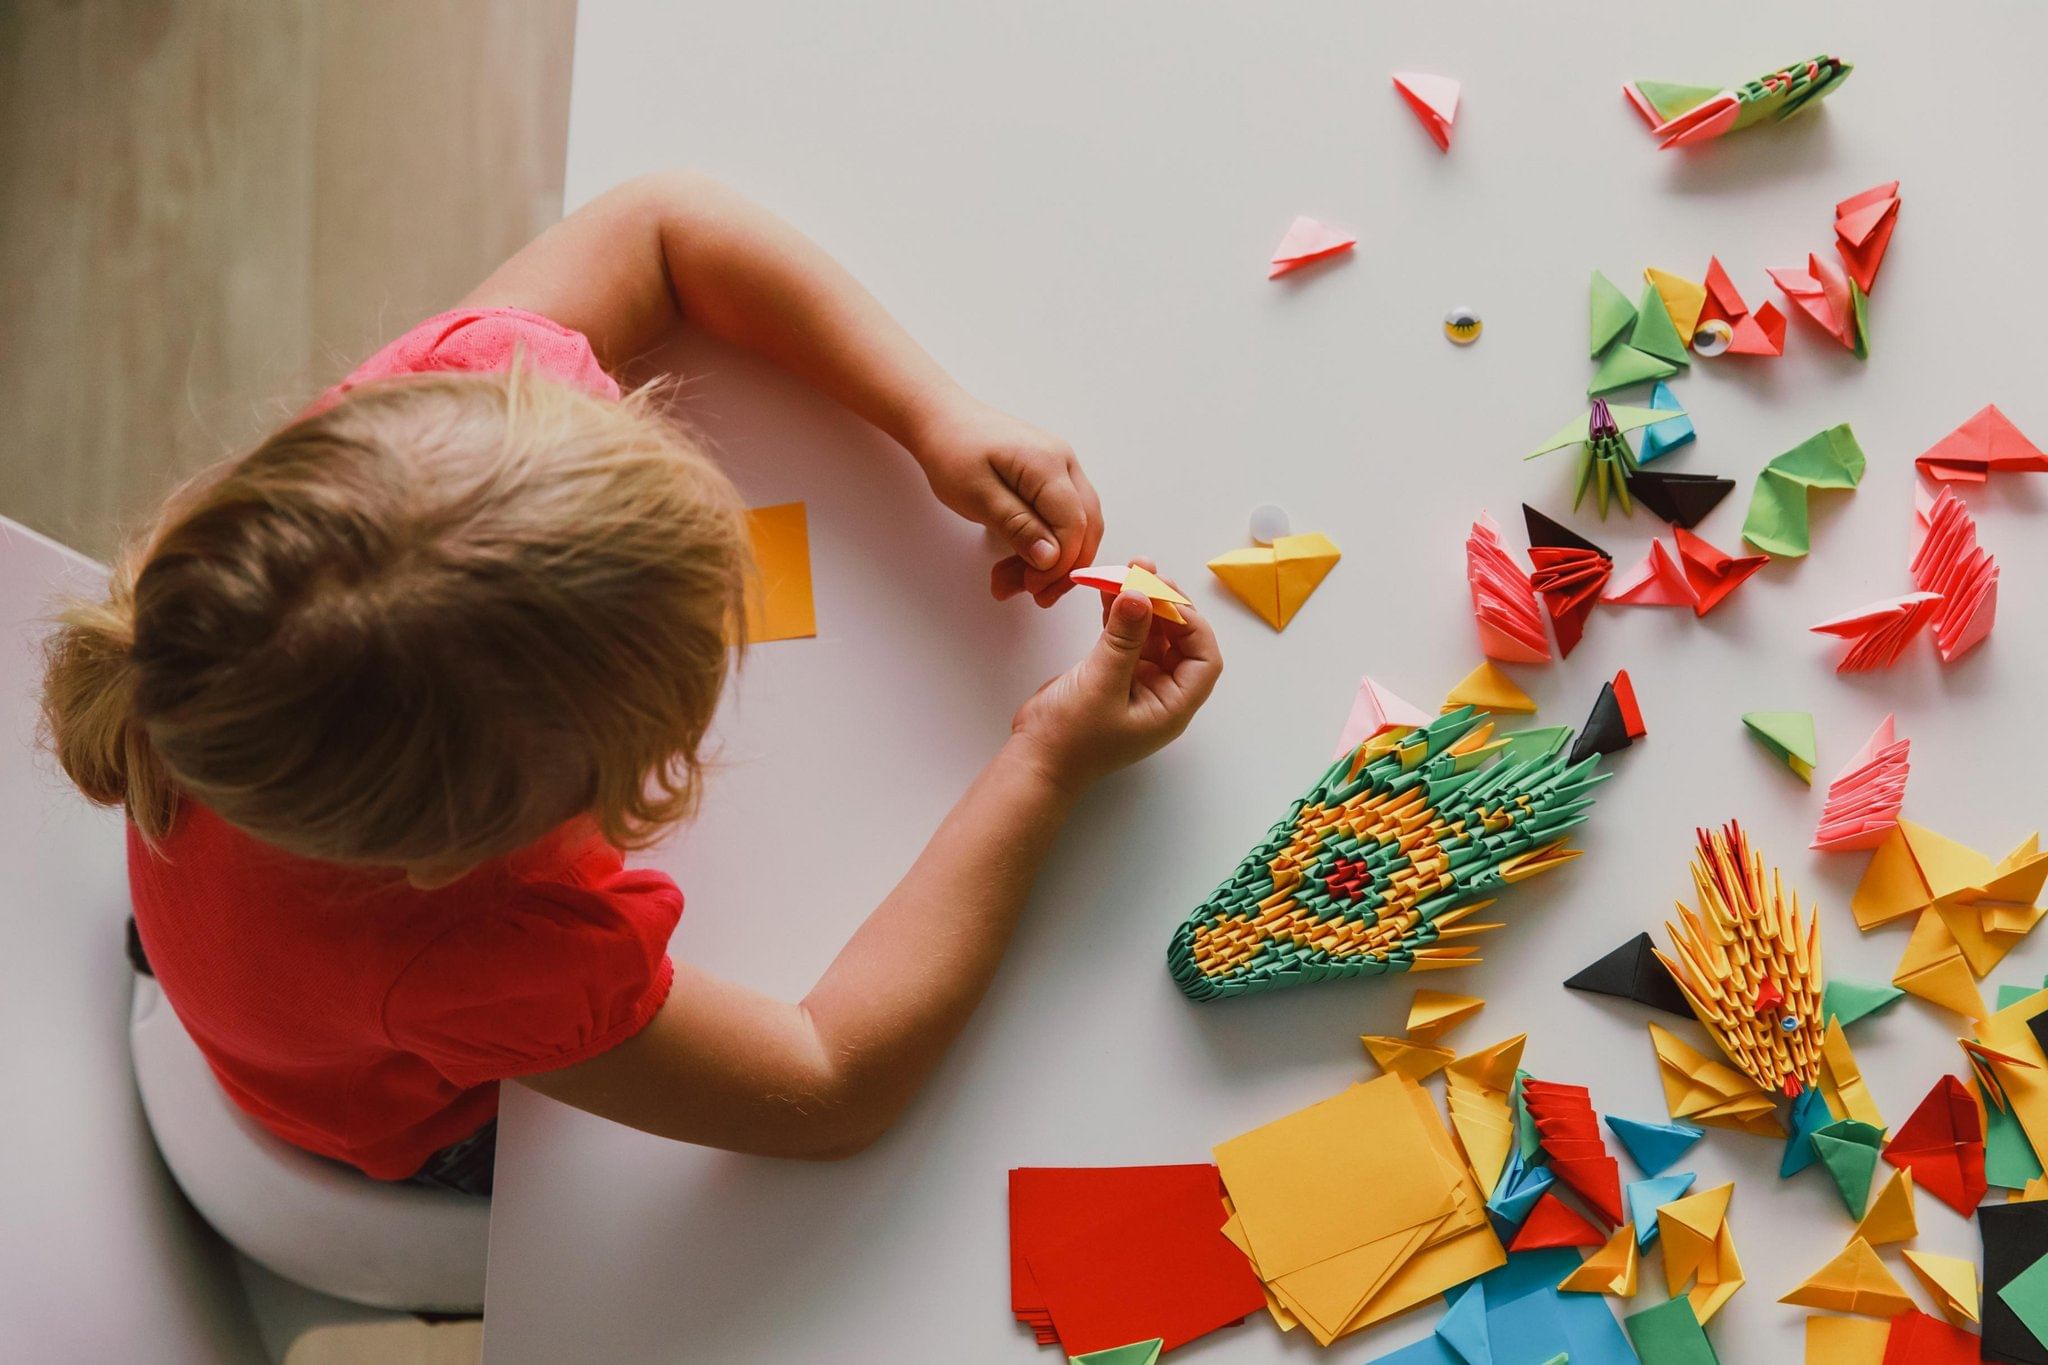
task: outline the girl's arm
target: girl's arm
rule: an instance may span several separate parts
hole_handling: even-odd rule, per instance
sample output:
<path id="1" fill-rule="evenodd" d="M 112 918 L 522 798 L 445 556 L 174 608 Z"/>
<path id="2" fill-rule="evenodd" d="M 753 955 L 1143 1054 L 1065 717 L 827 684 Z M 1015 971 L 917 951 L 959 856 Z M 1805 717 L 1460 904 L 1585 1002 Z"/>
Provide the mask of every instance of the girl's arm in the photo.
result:
<path id="1" fill-rule="evenodd" d="M 820 1159 L 852 1155 L 886 1130 L 928 1077 L 981 998 L 998 965 L 1049 847 L 1080 790 L 1101 775 L 1141 758 L 1176 737 L 1210 693 L 1222 668 L 1211 627 L 1190 609 L 1186 628 L 1152 620 L 1145 597 L 1125 593 L 1112 603 L 1097 646 L 1072 670 L 1047 684 L 1019 710 L 1011 736 L 953 809 L 901 883 L 872 913 L 803 1001 L 792 1006 L 679 965 L 670 999 L 643 1032 L 598 1057 L 558 1071 L 521 1079 L 532 1088 L 577 1107 L 668 1138 L 752 1153 Z"/>
<path id="2" fill-rule="evenodd" d="M 997 567 L 994 583 L 998 598 L 1028 590 L 1045 605 L 1065 590 L 1067 571 L 1092 561 L 1103 531 L 1099 500 L 1066 443 L 975 400 L 957 385 L 856 280 L 821 249 L 768 211 L 703 175 L 672 171 L 643 177 L 615 188 L 554 226 L 507 261 L 463 301 L 465 307 L 520 307 L 586 334 L 605 367 L 618 370 L 658 347 L 684 320 L 720 339 L 756 352 L 823 391 L 904 445 L 918 461 L 941 503 L 1001 536 L 1016 553 Z"/>

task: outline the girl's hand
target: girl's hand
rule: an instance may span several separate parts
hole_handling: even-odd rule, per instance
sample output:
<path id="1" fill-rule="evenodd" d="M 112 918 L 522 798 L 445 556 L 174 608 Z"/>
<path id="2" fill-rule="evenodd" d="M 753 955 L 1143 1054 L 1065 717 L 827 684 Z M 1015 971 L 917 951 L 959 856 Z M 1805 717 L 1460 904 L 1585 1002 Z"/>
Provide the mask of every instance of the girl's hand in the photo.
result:
<path id="1" fill-rule="evenodd" d="M 1047 683 L 1021 706 L 1013 721 L 1013 738 L 1058 786 L 1074 790 L 1151 754 L 1178 736 L 1210 695 L 1223 668 L 1214 630 L 1193 608 L 1181 608 L 1188 622 L 1180 626 L 1153 616 L 1148 598 L 1136 592 L 1123 592 L 1106 603 L 1104 629 L 1095 646 L 1072 669 Z M 1150 561 L 1133 561 L 1152 571 Z"/>
<path id="2" fill-rule="evenodd" d="M 987 405 L 967 399 L 948 408 L 922 430 L 911 448 L 941 504 L 1002 537 L 1015 553 L 994 565 L 990 590 L 999 601 L 1027 592 L 1042 606 L 1049 606 L 1070 588 L 1069 571 L 1091 563 L 1104 531 L 1099 499 L 1066 442 Z"/>

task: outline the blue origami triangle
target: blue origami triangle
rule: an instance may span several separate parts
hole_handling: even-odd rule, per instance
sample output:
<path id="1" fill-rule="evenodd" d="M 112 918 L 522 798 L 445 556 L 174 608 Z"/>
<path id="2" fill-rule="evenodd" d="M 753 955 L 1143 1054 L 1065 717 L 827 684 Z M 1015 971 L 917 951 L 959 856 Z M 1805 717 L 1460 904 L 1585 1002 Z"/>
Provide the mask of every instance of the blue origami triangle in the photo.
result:
<path id="1" fill-rule="evenodd" d="M 1695 440 L 1696 432 L 1691 417 L 1683 412 L 1682 407 L 1665 382 L 1658 380 L 1647 405 L 1653 409 L 1678 411 L 1680 415 L 1652 424 L 1643 429 L 1638 464 L 1645 464 Z"/>
<path id="2" fill-rule="evenodd" d="M 1641 1249 L 1647 1249 L 1658 1235 L 1657 1208 L 1685 1195 L 1696 1181 L 1696 1175 L 1690 1171 L 1649 1178 L 1629 1183 L 1624 1190 L 1630 1222 L 1635 1225 L 1637 1245 Z"/>
<path id="3" fill-rule="evenodd" d="M 1492 1365 L 1485 1293 L 1480 1284 L 1475 1283 L 1456 1299 L 1436 1325 L 1435 1335 L 1459 1354 L 1470 1365 Z"/>
<path id="4" fill-rule="evenodd" d="M 1788 1178 L 1814 1163 L 1819 1158 L 1811 1138 L 1813 1133 L 1835 1121 L 1818 1087 L 1807 1087 L 1793 1102 L 1790 1113 L 1790 1130 L 1786 1139 L 1779 1172 L 1781 1179 Z"/>
<path id="5" fill-rule="evenodd" d="M 1704 1129 L 1683 1123 L 1649 1123 L 1608 1115 L 1605 1122 L 1644 1173 L 1652 1176 L 1661 1174 L 1704 1136 Z"/>
<path id="6" fill-rule="evenodd" d="M 1518 1153 L 1511 1153 L 1509 1162 L 1486 1207 L 1502 1240 L 1510 1240 L 1542 1194 L 1554 1183 L 1555 1174 L 1548 1166 L 1528 1166 Z"/>

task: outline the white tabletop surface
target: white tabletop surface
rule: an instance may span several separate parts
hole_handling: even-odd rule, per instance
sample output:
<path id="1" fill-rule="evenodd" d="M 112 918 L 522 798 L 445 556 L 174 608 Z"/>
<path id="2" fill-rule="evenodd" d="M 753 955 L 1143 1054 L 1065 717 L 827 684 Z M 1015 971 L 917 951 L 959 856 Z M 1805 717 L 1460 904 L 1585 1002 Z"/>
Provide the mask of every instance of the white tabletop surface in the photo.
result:
<path id="1" fill-rule="evenodd" d="M 1665 1117 L 1643 1008 L 1560 990 L 1562 978 L 1670 912 L 1696 826 L 1736 817 L 1822 912 L 1828 961 L 1841 975 L 1888 979 L 1906 934 L 1858 935 L 1845 907 L 1864 857 L 1807 852 L 1821 797 L 1772 764 L 1738 723 L 1747 709 L 1814 710 L 1825 779 L 1891 710 L 1915 744 L 1909 814 L 1998 854 L 2048 817 L 2038 775 L 2048 483 L 2015 476 L 1968 496 L 2004 572 L 2003 614 L 1988 645 L 1946 670 L 1925 640 L 1892 672 L 1839 679 L 1811 622 L 1905 590 L 1914 456 L 1988 401 L 2048 440 L 2035 296 L 2045 192 L 2036 61 L 2048 13 L 2011 3 L 1924 11 L 1889 5 L 1486 6 L 1046 0 L 1024 5 L 755 3 L 720 6 L 584 0 L 578 25 L 568 175 L 572 204 L 638 172 L 681 163 L 716 172 L 788 215 L 848 264 L 970 387 L 1072 439 L 1105 499 L 1109 556 L 1155 554 L 1214 614 L 1230 667 L 1186 740 L 1093 794 L 1059 845 L 991 997 L 900 1129 L 860 1160 L 816 1167 L 683 1149 L 507 1088 L 488 1296 L 491 1361 L 1049 1361 L 1007 1312 L 1005 1172 L 1016 1165 L 1182 1162 L 1367 1074 L 1357 1034 L 1399 1031 L 1415 981 L 1395 978 L 1191 1005 L 1164 971 L 1168 934 L 1321 768 L 1361 671 L 1427 706 L 1478 660 L 1462 571 L 1465 528 L 1489 508 L 1520 550 L 1519 502 L 1568 514 L 1572 456 L 1518 457 L 1584 407 L 1586 275 L 1598 266 L 1633 294 L 1647 264 L 1698 278 L 1717 252 L 1753 305 L 1779 299 L 1763 272 L 1830 249 L 1836 200 L 1897 177 L 1906 203 L 1871 309 L 1875 357 L 1861 364 L 1797 317 L 1782 361 L 1698 363 L 1676 384 L 1702 435 L 1662 467 L 1741 480 L 1701 533 L 1732 551 L 1756 470 L 1817 429 L 1850 419 L 1871 461 L 1860 492 L 1823 498 L 1810 559 L 1774 564 L 1705 622 L 1672 610 L 1602 608 L 1570 662 L 1516 671 L 1551 723 L 1580 723 L 1604 676 L 1632 669 L 1651 735 L 1617 760 L 1574 865 L 1515 891 L 1476 971 L 1426 979 L 1491 1001 L 1454 1039 L 1471 1048 L 1526 1029 L 1535 1074 L 1590 1085 L 1602 1111 Z M 810 504 L 820 638 L 760 648 L 725 709 L 722 764 L 701 822 L 656 856 L 690 895 L 674 953 L 772 992 L 804 992 L 999 740 L 1014 704 L 1088 643 L 1095 614 L 1079 600 L 1046 614 L 984 598 L 985 547 L 932 503 L 899 451 L 815 398 L 733 355 L 687 347 L 690 410 L 754 501 Z M 1824 1173 L 1777 1180 L 1778 1142 L 1715 1131 L 1691 1161 L 1703 1185 L 1739 1179 L 1732 1224 L 1750 1283 L 1711 1325 L 1724 1361 L 1796 1360 L 1805 1311 L 1774 1302 L 1838 1249 L 1851 1228 Z M 1744 133 L 1691 155 L 1659 152 L 1618 91 L 1629 77 L 1732 83 L 1825 50 L 1858 67 L 1816 117 Z M 1284 635 L 1271 633 L 1203 573 L 1265 500 L 1340 543 L 1346 558 Z M 1958 1056 L 1958 1020 L 1911 999 L 1854 1034 L 1874 1096 L 1895 1126 Z M 1440 155 L 1387 83 L 1393 69 L 1445 72 L 1467 83 L 1452 152 Z M 1297 212 L 1356 231 L 1353 259 L 1269 283 L 1264 260 Z M 1187 1347 L 1188 1362 L 1308 1359 L 1315 1345 L 1258 1319 Z M 1428 1308 L 1342 1342 L 1331 1358 L 1360 1361 L 1430 1330 Z M 1569 518 L 1627 565 L 1659 527 L 1645 514 L 1602 522 Z M 1975 1228 L 1926 1198 L 1919 1246 L 1974 1256 Z M 1478 309 L 1486 334 L 1460 350 L 1439 329 L 1453 305 Z M 2048 941 L 2036 938 L 1988 983 L 2041 979 Z"/>

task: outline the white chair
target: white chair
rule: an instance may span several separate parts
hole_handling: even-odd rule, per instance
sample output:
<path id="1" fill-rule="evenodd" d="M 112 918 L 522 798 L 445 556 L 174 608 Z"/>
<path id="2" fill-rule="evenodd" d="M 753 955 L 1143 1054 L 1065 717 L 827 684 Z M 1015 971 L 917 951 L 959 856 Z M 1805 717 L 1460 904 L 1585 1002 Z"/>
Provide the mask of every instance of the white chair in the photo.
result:
<path id="1" fill-rule="evenodd" d="M 141 1100 L 158 1149 L 186 1198 L 225 1240 L 253 1261 L 300 1285 L 355 1303 L 414 1312 L 478 1313 L 483 1308 L 490 1201 L 424 1186 L 379 1181 L 291 1146 L 261 1128 L 231 1102 L 153 978 L 137 975 L 130 1022 L 131 1051 Z"/>

